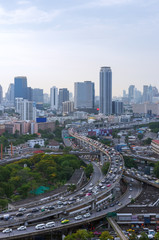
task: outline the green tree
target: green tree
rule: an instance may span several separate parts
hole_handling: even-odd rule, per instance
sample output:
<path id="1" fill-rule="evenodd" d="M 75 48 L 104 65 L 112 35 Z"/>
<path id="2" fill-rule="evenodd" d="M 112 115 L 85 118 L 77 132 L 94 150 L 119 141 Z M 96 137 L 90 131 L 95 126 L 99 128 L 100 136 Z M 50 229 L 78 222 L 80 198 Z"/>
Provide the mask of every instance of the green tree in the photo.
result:
<path id="1" fill-rule="evenodd" d="M 143 139 L 144 134 L 143 136 L 143 134 L 138 134 L 138 136 L 137 136 L 139 140 Z"/>
<path id="2" fill-rule="evenodd" d="M 85 173 L 87 178 L 89 178 L 93 172 L 93 165 L 92 164 L 88 164 L 85 169 Z"/>
<path id="3" fill-rule="evenodd" d="M 144 232 L 142 232 L 140 238 L 138 239 L 143 240 L 148 240 L 149 239 L 147 234 Z"/>
<path id="4" fill-rule="evenodd" d="M 68 186 L 67 190 L 72 192 L 75 191 L 76 187 L 76 185 L 74 184 L 72 184 Z"/>
<path id="5" fill-rule="evenodd" d="M 35 144 L 34 147 L 35 148 L 40 148 L 40 145 L 39 144 Z"/>
<path id="6" fill-rule="evenodd" d="M 129 235 L 129 240 L 138 240 L 138 239 L 137 235 L 133 232 Z"/>
<path id="7" fill-rule="evenodd" d="M 155 163 L 154 169 L 154 173 L 157 178 L 159 178 L 159 162 L 157 163 Z"/>
<path id="8" fill-rule="evenodd" d="M 109 162 L 105 162 L 102 167 L 102 171 L 104 175 L 106 175 L 108 171 L 110 164 Z"/>
<path id="9" fill-rule="evenodd" d="M 155 240 L 159 240 L 159 232 L 157 232 L 154 237 Z"/>
<path id="10" fill-rule="evenodd" d="M 113 238 L 108 231 L 103 231 L 105 232 L 102 232 L 101 236 L 98 238 L 101 240 L 108 240 L 113 239 Z"/>
<path id="11" fill-rule="evenodd" d="M 84 229 L 82 230 L 77 230 L 77 232 L 70 235 L 68 235 L 63 239 L 66 240 L 89 240 L 93 237 L 93 233 L 88 231 Z"/>

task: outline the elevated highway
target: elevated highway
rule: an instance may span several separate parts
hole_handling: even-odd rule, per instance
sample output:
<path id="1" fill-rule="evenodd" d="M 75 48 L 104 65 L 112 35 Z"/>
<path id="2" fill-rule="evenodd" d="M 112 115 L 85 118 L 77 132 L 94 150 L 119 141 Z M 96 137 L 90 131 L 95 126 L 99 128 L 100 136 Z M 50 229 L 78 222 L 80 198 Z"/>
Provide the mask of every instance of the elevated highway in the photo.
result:
<path id="1" fill-rule="evenodd" d="M 117 234 L 121 240 L 128 240 L 128 239 L 124 234 L 119 226 L 115 221 L 113 218 L 107 218 L 108 221 L 114 230 Z"/>

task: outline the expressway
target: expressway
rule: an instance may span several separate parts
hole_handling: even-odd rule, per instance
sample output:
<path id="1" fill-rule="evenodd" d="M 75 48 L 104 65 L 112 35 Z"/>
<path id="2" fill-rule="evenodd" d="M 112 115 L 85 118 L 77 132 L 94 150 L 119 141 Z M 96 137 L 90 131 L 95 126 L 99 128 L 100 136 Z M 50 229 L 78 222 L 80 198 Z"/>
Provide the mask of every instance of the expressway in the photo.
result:
<path id="1" fill-rule="evenodd" d="M 69 133 L 72 136 L 90 146 L 90 150 L 93 149 L 97 150 L 103 153 L 104 156 L 106 156 L 106 160 L 110 162 L 110 166 L 107 174 L 104 180 L 101 174 L 101 171 L 98 175 L 97 172 L 94 174 L 95 178 L 90 184 L 93 195 L 86 197 L 84 197 L 81 201 L 79 197 L 79 203 L 76 202 L 71 206 L 66 205 L 62 210 L 62 206 L 58 211 L 57 205 L 55 210 L 41 216 L 37 216 L 37 223 L 39 220 L 44 222 L 48 221 L 47 217 L 51 217 L 61 211 L 62 213 L 65 209 L 70 212 L 69 223 L 62 225 L 59 219 L 55 219 L 55 227 L 51 228 L 51 231 L 61 230 L 67 228 L 77 226 L 81 224 L 100 219 L 106 216 L 108 212 L 116 211 L 122 207 L 130 203 L 132 198 L 136 198 L 141 192 L 142 186 L 136 181 L 132 182 L 133 187 L 127 190 L 125 194 L 120 198 L 120 203 L 116 200 L 112 203 L 110 205 L 108 199 L 111 198 L 111 194 L 112 190 L 116 188 L 121 178 L 123 173 L 124 163 L 122 156 L 117 153 L 114 149 L 106 146 L 94 140 L 87 138 L 76 133 L 70 130 Z M 20 231 L 16 230 L 18 224 L 17 220 L 15 226 L 14 225 L 15 230 L 10 233 L 5 234 L 5 239 L 10 239 L 19 238 L 24 236 L 28 236 L 37 235 L 41 232 L 50 232 L 50 228 L 46 228 L 41 230 L 35 230 L 35 224 L 29 224 L 26 231 Z M 81 220 L 76 221 L 72 215 L 76 215 L 86 209 L 87 206 L 87 210 L 91 208 L 92 209 L 90 213 L 91 215 L 86 219 L 83 215 Z M 4 239 L 4 234 L 0 232 L 0 239 Z M 98 165 L 96 169 L 98 172 L 99 170 Z M 77 197 L 77 193 L 75 193 L 74 197 Z M 86 191 L 88 191 L 91 188 L 88 188 Z M 66 199 L 61 200 L 65 201 Z"/>
<path id="2" fill-rule="evenodd" d="M 22 237 L 39 235 L 40 234 L 52 231 L 57 231 L 70 228 L 91 222 L 92 221 L 100 219 L 107 216 L 106 215 L 107 213 L 116 211 L 123 207 L 131 202 L 131 199 L 135 199 L 141 192 L 142 188 L 140 183 L 134 180 L 132 183 L 132 191 L 128 188 L 124 195 L 119 199 L 120 202 L 115 201 L 111 204 L 107 203 L 107 208 L 100 211 L 93 210 L 90 216 L 91 217 L 85 218 L 83 214 L 81 220 L 75 220 L 74 216 L 70 217 L 68 217 L 69 221 L 69 223 L 62 225 L 60 219 L 53 220 L 55 221 L 55 227 L 42 229 L 43 230 L 37 230 L 35 229 L 35 225 L 28 226 L 26 230 L 22 231 L 17 231 L 17 226 L 12 229 L 14 230 L 10 233 L 5 234 L 1 232 L 0 233 L 0 239 L 10 239 L 21 239 Z M 101 207 L 104 207 L 106 203 L 102 203 Z M 128 181 L 132 182 L 131 181 L 130 178 Z M 131 198 L 128 197 L 131 195 Z M 46 223 L 45 221 L 42 222 Z"/>

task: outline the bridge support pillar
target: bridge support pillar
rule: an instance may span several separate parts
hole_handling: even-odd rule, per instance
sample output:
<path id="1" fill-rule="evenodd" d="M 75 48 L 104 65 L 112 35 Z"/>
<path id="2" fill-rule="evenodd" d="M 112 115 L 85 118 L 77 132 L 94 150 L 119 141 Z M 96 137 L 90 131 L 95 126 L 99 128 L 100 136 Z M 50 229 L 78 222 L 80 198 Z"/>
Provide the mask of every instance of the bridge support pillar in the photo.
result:
<path id="1" fill-rule="evenodd" d="M 100 154 L 100 161 L 103 166 L 104 160 L 103 153 L 101 151 Z"/>
<path id="2" fill-rule="evenodd" d="M 91 209 L 94 210 L 96 207 L 96 201 L 94 201 L 96 200 L 92 201 L 91 205 Z"/>

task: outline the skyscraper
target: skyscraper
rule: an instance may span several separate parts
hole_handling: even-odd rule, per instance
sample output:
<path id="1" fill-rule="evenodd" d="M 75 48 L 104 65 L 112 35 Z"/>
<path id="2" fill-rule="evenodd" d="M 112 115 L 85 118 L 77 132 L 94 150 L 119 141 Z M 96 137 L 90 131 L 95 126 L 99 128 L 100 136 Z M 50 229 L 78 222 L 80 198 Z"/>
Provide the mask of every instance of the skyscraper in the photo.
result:
<path id="1" fill-rule="evenodd" d="M 33 101 L 36 103 L 43 103 L 43 89 L 35 88 L 33 90 Z"/>
<path id="2" fill-rule="evenodd" d="M 3 95 L 3 90 L 1 84 L 0 86 L 0 105 L 2 103 Z"/>
<path id="3" fill-rule="evenodd" d="M 112 114 L 112 72 L 110 67 L 101 67 L 100 74 L 100 103 L 99 112 L 105 114 L 105 115 L 109 115 Z"/>
<path id="4" fill-rule="evenodd" d="M 55 86 L 51 88 L 50 91 L 50 99 L 51 109 L 53 110 L 57 110 L 58 108 L 58 88 L 56 88 Z"/>
<path id="5" fill-rule="evenodd" d="M 94 83 L 90 81 L 85 81 L 83 82 L 75 82 L 74 85 L 74 105 L 75 109 L 80 109 L 84 108 L 89 109 L 93 109 L 94 107 L 94 100 L 95 96 L 94 89 Z"/>
<path id="6" fill-rule="evenodd" d="M 14 97 L 16 98 L 20 98 L 27 99 L 27 78 L 22 76 L 17 76 L 19 77 L 15 77 L 14 80 Z"/>
<path id="7" fill-rule="evenodd" d="M 130 85 L 128 91 L 128 95 L 129 103 L 133 103 L 134 102 L 135 94 L 135 86 L 134 85 Z"/>
<path id="8" fill-rule="evenodd" d="M 5 97 L 6 97 L 6 100 L 10 106 L 13 106 L 14 104 L 14 85 L 12 82 L 9 86 Z"/>
<path id="9" fill-rule="evenodd" d="M 62 103 L 68 101 L 69 101 L 69 92 L 67 88 L 61 88 L 63 89 L 59 89 L 59 100 L 58 105 L 59 103 L 59 109 L 62 110 Z"/>

